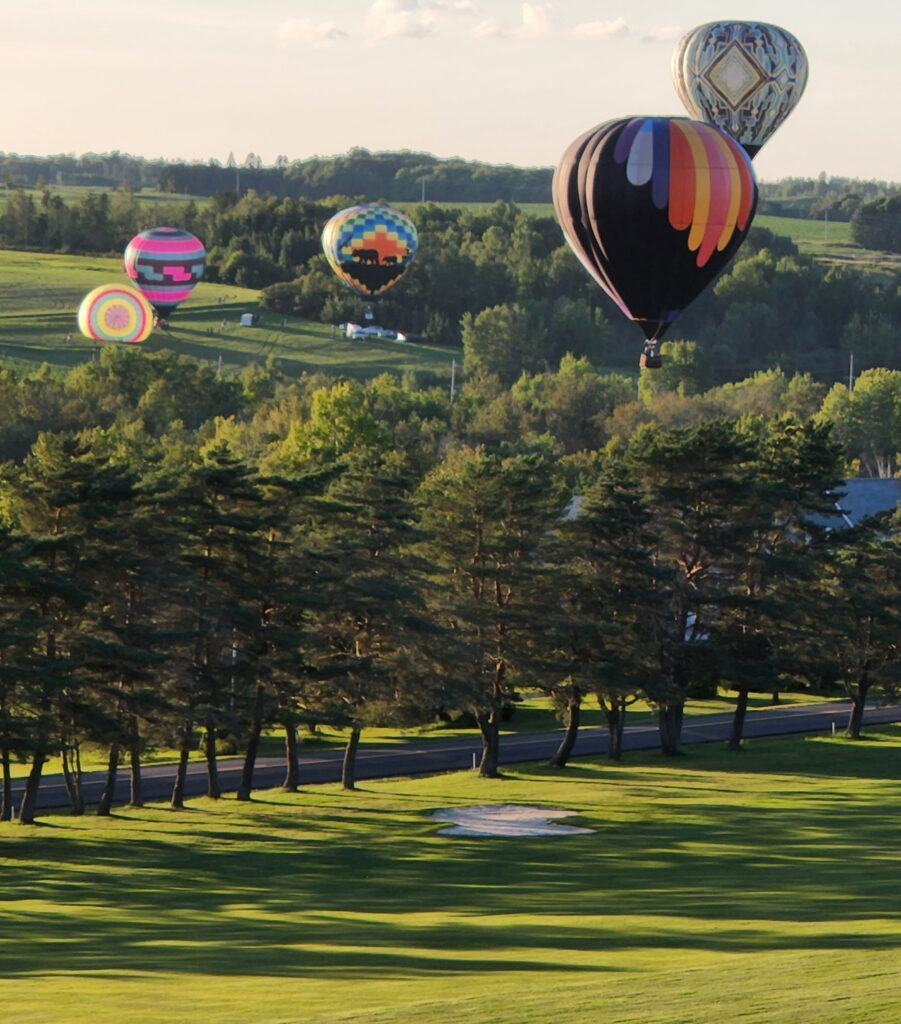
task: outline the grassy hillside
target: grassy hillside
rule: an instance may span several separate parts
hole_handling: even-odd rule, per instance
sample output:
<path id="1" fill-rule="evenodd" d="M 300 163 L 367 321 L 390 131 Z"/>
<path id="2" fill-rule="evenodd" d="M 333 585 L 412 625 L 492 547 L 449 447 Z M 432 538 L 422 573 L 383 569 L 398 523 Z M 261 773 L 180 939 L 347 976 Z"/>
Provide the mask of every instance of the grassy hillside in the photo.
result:
<path id="1" fill-rule="evenodd" d="M 143 206 L 154 208 L 161 206 L 179 205 L 193 202 L 199 210 L 210 204 L 210 197 L 164 192 L 146 188 L 133 193 L 135 199 Z M 97 186 L 91 187 L 85 186 L 48 184 L 45 189 L 52 196 L 59 196 L 68 204 L 80 202 L 89 195 L 112 194 L 115 188 Z M 41 201 L 45 188 L 30 188 L 23 186 L 13 186 L 31 195 L 36 204 Z M 10 188 L 5 188 L 0 194 L 0 214 L 4 211 L 9 198 Z"/>
<path id="2" fill-rule="evenodd" d="M 895 1023 L 901 930 L 895 910 L 901 825 L 901 729 L 893 726 L 856 745 L 826 736 L 754 742 L 737 758 L 714 746 L 692 748 L 679 761 L 649 755 L 614 766 L 584 761 L 563 773 L 527 765 L 498 780 L 481 780 L 471 773 L 373 782 L 350 794 L 328 785 L 291 795 L 271 790 L 249 805 L 198 800 L 183 812 L 122 810 L 112 819 L 53 817 L 36 829 L 0 824 L 6 898 L 0 906 L 5 1019 L 21 1024 L 120 1024 L 276 1024 L 543 1024 L 558 1019 L 580 1024 L 654 1024 Z M 430 815 L 435 808 L 514 803 L 569 810 L 589 834 L 543 838 L 447 838 Z"/>
<path id="3" fill-rule="evenodd" d="M 170 332 L 155 331 L 141 347 L 149 352 L 166 348 L 218 364 L 221 356 L 223 368 L 238 367 L 273 356 L 288 374 L 319 371 L 369 378 L 382 372 L 402 373 L 408 370 L 450 371 L 455 352 L 433 346 L 381 340 L 351 341 L 340 335 L 336 327 L 262 312 L 262 325 L 247 329 L 238 324 L 243 312 L 259 312 L 257 291 L 201 282 L 173 316 Z M 81 336 L 77 329 L 77 308 L 86 293 L 100 284 L 129 284 L 120 260 L 0 251 L 0 364 L 27 373 L 43 362 L 61 370 L 93 358 L 99 347 Z"/>

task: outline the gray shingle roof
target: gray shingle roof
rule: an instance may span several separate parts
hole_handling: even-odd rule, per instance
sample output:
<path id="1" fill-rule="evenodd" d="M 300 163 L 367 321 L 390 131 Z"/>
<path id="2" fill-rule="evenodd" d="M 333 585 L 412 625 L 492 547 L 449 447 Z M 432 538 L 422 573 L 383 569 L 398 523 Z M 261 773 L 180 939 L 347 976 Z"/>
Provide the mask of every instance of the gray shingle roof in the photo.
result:
<path id="1" fill-rule="evenodd" d="M 842 490 L 836 492 L 837 520 L 840 516 L 841 523 L 829 524 L 835 528 L 855 526 L 865 519 L 886 511 L 893 511 L 901 500 L 901 479 L 891 478 L 854 478 L 845 480 Z"/>

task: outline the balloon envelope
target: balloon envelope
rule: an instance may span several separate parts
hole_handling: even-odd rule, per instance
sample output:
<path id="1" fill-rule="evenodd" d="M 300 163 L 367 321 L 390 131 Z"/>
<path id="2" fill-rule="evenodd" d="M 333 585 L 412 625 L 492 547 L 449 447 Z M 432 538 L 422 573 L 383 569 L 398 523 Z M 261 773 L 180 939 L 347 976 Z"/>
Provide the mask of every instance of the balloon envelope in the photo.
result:
<path id="1" fill-rule="evenodd" d="M 102 285 L 89 292 L 81 302 L 78 312 L 78 327 L 82 334 L 91 339 L 110 342 L 133 343 L 144 341 L 151 333 L 153 326 L 153 312 L 147 300 L 136 290 L 127 286 Z"/>
<path id="2" fill-rule="evenodd" d="M 417 251 L 418 239 L 415 226 L 407 215 L 390 207 L 374 204 L 365 204 L 345 209 L 334 215 L 326 224 L 322 234 L 322 245 L 325 256 L 336 275 L 357 293 L 366 297 L 373 297 L 380 294 L 397 282 L 407 269 Z"/>
<path id="3" fill-rule="evenodd" d="M 648 342 L 656 344 L 672 321 L 723 269 L 747 234 L 756 208 L 757 185 L 748 155 L 735 141 L 715 127 L 683 118 L 629 117 L 604 123 L 574 140 L 561 159 L 554 176 L 553 197 L 557 217 L 567 241 L 590 274 L 628 317 L 640 325 Z"/>
<path id="4" fill-rule="evenodd" d="M 692 117 L 717 125 L 743 145 L 752 157 L 780 125 L 799 101 L 807 82 L 808 66 L 806 55 L 799 41 L 786 30 L 766 23 L 730 21 L 707 23 L 692 30 L 680 40 L 672 59 L 673 82 L 681 100 Z"/>
<path id="5" fill-rule="evenodd" d="M 167 317 L 178 304 L 186 298 L 204 273 L 206 253 L 203 244 L 191 233 L 171 227 L 161 227 L 141 232 L 132 239 L 125 251 L 124 262 L 126 272 L 161 317 Z"/>

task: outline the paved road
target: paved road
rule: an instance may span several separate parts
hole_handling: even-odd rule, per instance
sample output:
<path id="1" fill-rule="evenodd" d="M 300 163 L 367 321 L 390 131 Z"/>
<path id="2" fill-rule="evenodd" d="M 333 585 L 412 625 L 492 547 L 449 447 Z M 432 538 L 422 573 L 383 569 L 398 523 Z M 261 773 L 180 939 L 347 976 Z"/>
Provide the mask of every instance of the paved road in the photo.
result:
<path id="1" fill-rule="evenodd" d="M 448 742 L 434 741 L 359 749 L 355 772 L 358 780 L 472 769 L 482 753 L 479 738 Z M 849 705 L 832 703 L 820 705 L 799 705 L 749 712 L 745 720 L 744 738 L 843 730 L 849 718 Z M 504 735 L 500 742 L 500 762 L 507 765 L 548 759 L 556 750 L 562 735 L 560 731 L 526 736 Z M 300 785 L 340 781 L 343 751 L 316 751 L 300 757 Z M 730 731 L 732 714 L 725 713 L 685 719 L 682 732 L 683 744 L 726 741 Z M 167 800 L 171 795 L 175 768 L 173 764 L 146 766 L 142 774 L 145 800 Z M 264 757 L 257 760 L 253 786 L 263 789 L 281 785 L 285 774 L 284 760 L 279 757 Z M 654 749 L 660 743 L 656 724 L 626 726 L 623 743 L 625 751 Z M 38 802 L 39 810 L 68 807 L 69 801 L 60 775 L 47 775 L 42 782 Z M 605 729 L 581 729 L 573 757 L 598 757 L 606 753 L 607 738 Z M 219 761 L 219 779 L 222 792 L 235 792 L 240 779 L 242 763 L 238 758 Z M 194 796 L 206 793 L 205 762 L 198 760 L 189 764 L 185 796 Z M 901 705 L 886 707 L 868 706 L 864 718 L 864 727 L 901 720 Z M 105 781 L 103 772 L 90 772 L 83 777 L 84 796 L 89 806 L 97 803 Z M 120 772 L 116 792 L 116 802 L 122 803 L 128 800 L 128 778 Z M 14 786 L 14 802 L 18 808 L 23 783 L 20 779 Z"/>

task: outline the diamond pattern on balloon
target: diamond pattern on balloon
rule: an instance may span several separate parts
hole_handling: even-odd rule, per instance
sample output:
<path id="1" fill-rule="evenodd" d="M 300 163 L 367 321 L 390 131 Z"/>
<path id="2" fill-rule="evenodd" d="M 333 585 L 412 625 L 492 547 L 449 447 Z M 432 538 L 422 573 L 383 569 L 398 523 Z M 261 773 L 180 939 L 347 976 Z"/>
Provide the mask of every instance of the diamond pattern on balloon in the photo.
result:
<path id="1" fill-rule="evenodd" d="M 707 70 L 704 77 L 710 85 L 733 110 L 738 110 L 767 80 L 768 76 L 753 57 L 737 42 L 733 40 Z"/>

